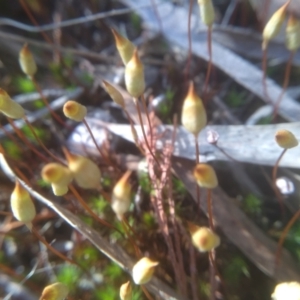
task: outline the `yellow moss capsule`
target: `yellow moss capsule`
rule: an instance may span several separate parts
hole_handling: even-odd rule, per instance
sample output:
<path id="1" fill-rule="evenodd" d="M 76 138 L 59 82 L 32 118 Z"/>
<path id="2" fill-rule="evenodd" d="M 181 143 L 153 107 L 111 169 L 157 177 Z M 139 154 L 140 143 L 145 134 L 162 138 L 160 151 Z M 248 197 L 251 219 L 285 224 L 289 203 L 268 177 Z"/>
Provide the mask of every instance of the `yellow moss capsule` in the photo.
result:
<path id="1" fill-rule="evenodd" d="M 27 75 L 31 77 L 32 76 L 36 73 L 37 69 L 37 65 L 36 64 L 33 56 L 27 44 L 25 44 L 21 50 L 19 54 L 19 61 L 22 71 Z"/>
<path id="2" fill-rule="evenodd" d="M 262 34 L 263 40 L 262 46 L 263 50 L 266 49 L 267 46 L 270 40 L 274 39 L 278 34 L 279 33 L 283 23 L 286 15 L 286 11 L 290 1 L 289 1 L 282 6 L 272 15 L 270 19 L 265 26 Z"/>
<path id="3" fill-rule="evenodd" d="M 119 292 L 120 298 L 122 300 L 131 300 L 132 298 L 132 287 L 130 281 L 127 282 L 121 285 L 120 290 L 120 294 Z"/>
<path id="4" fill-rule="evenodd" d="M 76 121 L 79 122 L 84 121 L 82 120 L 86 117 L 87 111 L 86 107 L 82 105 L 75 101 L 70 100 L 66 102 L 63 107 L 63 112 L 66 117 Z"/>
<path id="5" fill-rule="evenodd" d="M 131 186 L 129 182 L 129 178 L 131 174 L 131 171 L 127 171 L 116 184 L 113 189 L 112 194 L 111 202 L 111 206 L 113 210 L 116 214 L 119 220 L 122 220 L 123 216 L 129 209 L 131 202 Z"/>
<path id="6" fill-rule="evenodd" d="M 159 262 L 153 261 L 150 259 L 146 257 L 143 257 L 135 264 L 132 270 L 132 276 L 135 283 L 135 284 L 139 285 L 144 284 L 150 281 L 152 277 L 154 272 L 154 268 L 159 264 Z"/>
<path id="7" fill-rule="evenodd" d="M 123 108 L 125 108 L 125 104 L 124 99 L 121 93 L 112 85 L 108 82 L 107 81 L 103 81 L 104 85 L 106 91 L 115 103 L 119 105 Z"/>
<path id="8" fill-rule="evenodd" d="M 17 181 L 16 182 L 15 187 L 11 195 L 10 200 L 12 212 L 15 218 L 20 221 L 25 223 L 30 229 L 31 227 L 31 223 L 34 218 L 36 214 L 36 212 L 34 204 L 27 190 Z"/>
<path id="9" fill-rule="evenodd" d="M 200 14 L 202 22 L 207 26 L 212 26 L 213 23 L 215 18 L 215 14 L 213 5 L 212 0 L 198 0 L 198 2 L 200 10 Z"/>
<path id="10" fill-rule="evenodd" d="M 195 166 L 193 174 L 195 179 L 197 183 L 200 187 L 205 188 L 212 189 L 218 186 L 218 180 L 216 174 L 214 170 L 210 165 L 202 163 L 200 163 Z"/>
<path id="11" fill-rule="evenodd" d="M 126 88 L 130 95 L 133 97 L 137 98 L 142 95 L 145 89 L 144 71 L 142 62 L 141 62 L 137 52 L 137 49 L 135 49 L 134 53 L 131 59 L 127 64 L 125 68 L 125 80 Z"/>
<path id="12" fill-rule="evenodd" d="M 293 15 L 291 15 L 288 20 L 287 26 L 286 29 L 286 38 L 285 43 L 288 50 L 292 51 L 296 51 L 299 49 L 300 45 L 300 21 Z"/>
<path id="13" fill-rule="evenodd" d="M 71 182 L 73 179 L 73 175 L 71 171 L 66 167 L 58 163 L 50 163 L 45 165 L 42 169 L 41 174 L 42 178 L 47 182 L 51 183 L 52 188 L 53 192 L 56 196 L 61 196 L 67 193 L 68 191 L 68 186 Z"/>
<path id="14" fill-rule="evenodd" d="M 101 173 L 97 165 L 91 160 L 83 156 L 77 155 L 70 153 L 67 149 L 63 148 L 66 158 L 68 162 L 68 166 L 72 173 L 76 182 L 81 188 L 88 189 L 95 189 L 100 187 Z"/>
<path id="15" fill-rule="evenodd" d="M 135 48 L 134 44 L 131 41 L 124 37 L 115 30 L 113 29 L 111 29 L 114 36 L 117 49 L 124 64 L 125 65 L 129 62 L 133 55 Z"/>
<path id="16" fill-rule="evenodd" d="M 67 286 L 61 283 L 55 283 L 45 287 L 39 300 L 64 300 L 68 295 L 69 291 Z"/>
<path id="17" fill-rule="evenodd" d="M 220 239 L 218 235 L 213 232 L 210 228 L 197 226 L 191 223 L 188 223 L 189 230 L 192 238 L 192 241 L 195 247 L 201 252 L 205 252 L 210 251 L 219 246 L 220 244 Z"/>
<path id="18" fill-rule="evenodd" d="M 272 295 L 272 299 L 275 300 L 300 300 L 300 283 L 295 281 L 293 282 L 283 282 L 279 284 L 277 284 L 274 291 Z"/>
<path id="19" fill-rule="evenodd" d="M 190 82 L 188 93 L 185 99 L 184 99 L 182 111 L 181 116 L 181 120 L 182 124 L 185 128 L 187 130 L 195 135 L 198 135 L 201 130 L 206 126 L 207 120 L 206 112 L 201 99 L 198 97 L 195 91 L 193 82 Z"/>
<path id="20" fill-rule="evenodd" d="M 6 91 L 1 88 L 0 89 L 0 112 L 1 112 L 5 115 L 10 118 L 17 119 L 23 118 L 25 116 L 25 112 L 21 105 L 16 102 L 10 98 Z"/>
<path id="21" fill-rule="evenodd" d="M 275 135 L 275 139 L 278 145 L 283 148 L 285 149 L 289 149 L 298 146 L 298 141 L 292 132 L 282 129 L 283 130 L 278 130 Z"/>

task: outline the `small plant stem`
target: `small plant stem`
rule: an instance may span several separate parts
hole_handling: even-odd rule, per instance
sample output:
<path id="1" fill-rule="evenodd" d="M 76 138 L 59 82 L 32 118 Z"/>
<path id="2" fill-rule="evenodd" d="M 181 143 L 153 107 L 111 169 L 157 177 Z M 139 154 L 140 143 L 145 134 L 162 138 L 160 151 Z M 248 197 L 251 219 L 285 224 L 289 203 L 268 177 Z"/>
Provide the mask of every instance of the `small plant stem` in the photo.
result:
<path id="1" fill-rule="evenodd" d="M 69 188 L 73 194 L 79 202 L 89 213 L 95 220 L 103 225 L 115 230 L 122 234 L 119 230 L 112 225 L 106 221 L 97 216 L 85 202 L 81 196 L 77 191 L 73 185 L 71 184 L 70 183 Z"/>
<path id="2" fill-rule="evenodd" d="M 196 160 L 196 164 L 199 164 L 199 158 L 200 154 L 198 140 L 198 134 L 196 134 L 195 137 L 195 144 Z M 201 204 L 200 197 L 200 188 L 198 184 L 196 186 L 196 193 L 198 208 L 200 209 Z"/>
<path id="3" fill-rule="evenodd" d="M 276 267 L 278 266 L 280 259 L 282 249 L 284 241 L 290 229 L 296 221 L 300 216 L 300 209 L 299 209 L 290 220 L 284 229 L 280 237 L 277 248 L 276 255 Z"/>
<path id="4" fill-rule="evenodd" d="M 141 288 L 143 292 L 148 300 L 155 300 L 153 298 L 148 291 L 145 286 L 141 285 Z"/>
<path id="5" fill-rule="evenodd" d="M 223 279 L 217 267 L 216 262 L 216 254 L 215 250 L 211 250 L 213 251 L 209 251 L 209 257 L 210 263 L 212 267 L 214 272 L 214 276 L 213 280 L 215 281 L 215 275 L 217 276 L 223 287 L 225 293 L 226 291 L 226 287 Z"/>
<path id="6" fill-rule="evenodd" d="M 208 84 L 210 79 L 212 67 L 212 26 L 209 26 L 207 30 L 207 40 L 208 50 L 209 58 L 208 67 L 205 80 L 204 89 L 204 95 L 205 97 L 207 92 L 208 86 Z"/>
<path id="7" fill-rule="evenodd" d="M 132 229 L 127 220 L 124 215 L 122 219 L 122 224 L 125 232 L 130 242 L 133 247 L 137 258 L 140 258 L 142 256 L 140 251 L 134 240 L 131 236 L 129 231 L 128 228 Z"/>
<path id="8" fill-rule="evenodd" d="M 14 136 L 9 132 L 5 129 L 5 127 L 0 124 L 0 128 L 9 139 L 17 146 L 20 151 L 22 150 L 22 147 Z"/>
<path id="9" fill-rule="evenodd" d="M 34 77 L 35 76 L 30 76 L 30 78 L 39 94 L 43 102 L 48 109 L 50 113 L 56 121 L 60 123 L 62 126 L 67 127 L 69 127 L 66 124 L 59 116 L 50 106 L 40 87 Z"/>
<path id="10" fill-rule="evenodd" d="M 195 249 L 191 242 L 189 246 L 190 263 L 189 265 L 191 278 L 191 282 L 192 294 L 193 300 L 198 300 L 199 298 L 198 299 L 197 280 L 197 273 L 196 262 L 196 258 Z"/>
<path id="11" fill-rule="evenodd" d="M 151 145 L 150 145 L 152 148 L 153 144 L 152 146 L 153 138 L 153 132 L 152 125 L 150 120 L 149 113 L 147 108 L 146 101 L 143 93 L 141 96 L 141 100 L 143 107 L 144 110 L 147 118 L 150 134 L 150 139 Z"/>
<path id="12" fill-rule="evenodd" d="M 211 189 L 207 189 L 207 206 L 209 222 L 210 227 L 213 231 L 215 230 L 213 222 L 213 218 L 212 205 L 212 191 Z"/>
<path id="13" fill-rule="evenodd" d="M 159 165 L 159 163 L 152 150 L 148 142 L 144 127 L 142 118 L 140 109 L 138 105 L 137 101 L 135 101 L 136 105 L 136 107 L 138 114 L 141 127 L 145 142 L 149 151 L 151 155 L 155 161 L 157 165 L 158 167 Z"/>
<path id="14" fill-rule="evenodd" d="M 80 267 L 81 268 L 76 262 L 69 258 L 64 255 L 58 251 L 47 242 L 38 232 L 35 228 L 32 228 L 32 232 L 40 242 L 42 242 L 47 248 L 49 250 L 62 259 L 62 260 L 67 261 L 72 264 L 74 264 Z"/>
<path id="15" fill-rule="evenodd" d="M 266 102 L 269 102 L 269 98 L 268 93 L 266 80 L 267 74 L 267 44 L 266 46 L 263 50 L 262 68 L 263 75 L 262 82 L 263 86 L 263 90 Z"/>
<path id="16" fill-rule="evenodd" d="M 135 131 L 134 125 L 133 121 L 128 112 L 124 107 L 124 111 L 129 121 L 131 128 L 132 131 Z M 134 140 L 136 145 L 142 154 L 145 156 L 145 152 L 141 146 L 138 142 L 138 139 L 137 141 L 135 136 L 134 135 Z"/>
<path id="17" fill-rule="evenodd" d="M 286 67 L 285 71 L 284 80 L 281 93 L 280 94 L 277 101 L 276 102 L 273 113 L 273 121 L 275 121 L 277 116 L 278 110 L 283 97 L 289 83 L 290 76 L 292 63 L 295 55 L 295 51 L 291 51 L 290 54 Z"/>
<path id="18" fill-rule="evenodd" d="M 9 118 L 7 118 L 8 121 L 13 128 L 16 133 L 23 142 L 34 152 L 43 160 L 46 162 L 49 162 L 49 159 L 38 151 L 28 140 L 26 137 L 16 125 L 15 125 L 13 120 Z"/>
<path id="19" fill-rule="evenodd" d="M 276 162 L 272 171 L 272 180 L 273 188 L 275 192 L 275 193 L 280 205 L 281 212 L 284 213 L 285 211 L 283 203 L 283 199 L 281 194 L 276 184 L 276 181 L 277 173 L 280 161 L 287 150 L 288 149 L 284 149 L 281 153 Z"/>
<path id="20" fill-rule="evenodd" d="M 64 165 L 66 164 L 59 158 L 55 155 L 50 152 L 41 140 L 37 135 L 35 132 L 33 127 L 29 121 L 26 116 L 24 116 L 24 120 L 27 125 L 32 133 L 34 137 L 39 144 L 45 151 L 47 153 L 55 160 Z"/>
<path id="21" fill-rule="evenodd" d="M 93 134 L 91 129 L 86 120 L 87 119 L 83 119 L 83 122 L 87 129 L 97 149 L 102 158 L 103 158 L 108 166 L 111 165 L 113 165 L 114 168 L 116 168 L 115 164 L 113 163 L 107 155 L 107 154 L 103 152 L 97 143 L 97 142 Z"/>
<path id="22" fill-rule="evenodd" d="M 188 53 L 186 65 L 184 72 L 185 76 L 185 81 L 188 82 L 190 75 L 191 71 L 190 68 L 192 56 L 192 46 L 191 29 L 191 19 L 193 4 L 193 0 L 190 0 L 189 3 L 188 21 Z"/>

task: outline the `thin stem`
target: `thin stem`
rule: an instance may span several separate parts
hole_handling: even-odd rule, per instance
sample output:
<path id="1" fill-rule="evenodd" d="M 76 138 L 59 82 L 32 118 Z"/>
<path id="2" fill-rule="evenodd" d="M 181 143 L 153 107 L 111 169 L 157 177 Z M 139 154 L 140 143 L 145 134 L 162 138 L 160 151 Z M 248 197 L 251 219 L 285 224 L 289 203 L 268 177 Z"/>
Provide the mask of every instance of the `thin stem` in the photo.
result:
<path id="1" fill-rule="evenodd" d="M 139 258 L 142 256 L 141 253 L 141 252 L 136 244 L 134 239 L 131 236 L 128 229 L 129 227 L 131 231 L 132 229 L 132 228 L 129 224 L 125 216 L 123 216 L 122 221 L 123 228 L 127 236 L 135 251 L 136 257 Z M 134 236 L 136 240 L 135 232 L 134 235 Z"/>
<path id="2" fill-rule="evenodd" d="M 62 259 L 62 260 L 67 261 L 80 267 L 76 262 L 69 258 L 64 255 L 58 251 L 47 242 L 38 232 L 35 228 L 32 228 L 32 232 L 40 242 L 42 242 L 47 248 L 49 250 Z"/>
<path id="3" fill-rule="evenodd" d="M 207 37 L 208 51 L 209 57 L 208 70 L 207 70 L 205 82 L 204 87 L 204 95 L 206 95 L 208 87 L 208 85 L 211 73 L 212 67 L 212 26 L 209 26 L 207 32 Z"/>
<path id="4" fill-rule="evenodd" d="M 157 159 L 152 151 L 148 142 L 144 127 L 143 123 L 140 109 L 136 100 L 136 107 L 138 114 L 139 119 L 141 127 L 145 142 L 149 151 L 151 155 L 155 161 L 157 165 L 158 167 L 159 165 L 159 163 Z"/>
<path id="5" fill-rule="evenodd" d="M 26 137 L 16 125 L 15 125 L 13 120 L 9 118 L 7 118 L 8 121 L 13 128 L 16 133 L 23 142 L 37 155 L 43 160 L 47 162 L 49 162 L 49 159 L 38 151 L 28 140 Z"/>
<path id="6" fill-rule="evenodd" d="M 122 234 L 119 230 L 112 225 L 106 221 L 97 216 L 85 202 L 81 196 L 77 191 L 73 185 L 71 184 L 70 183 L 69 188 L 73 194 L 79 202 L 89 213 L 95 220 L 99 222 L 103 225 L 115 230 Z"/>
<path id="7" fill-rule="evenodd" d="M 284 94 L 286 90 L 289 83 L 290 76 L 292 63 L 294 58 L 295 52 L 296 51 L 291 51 L 290 54 L 286 67 L 285 71 L 284 80 L 281 93 L 279 96 L 277 101 L 276 102 L 273 113 L 273 120 L 275 121 L 277 116 L 278 110 Z"/>
<path id="8" fill-rule="evenodd" d="M 152 145 L 153 139 L 153 132 L 152 125 L 150 120 L 149 113 L 147 108 L 146 101 L 143 93 L 141 96 L 141 98 L 143 107 L 148 121 L 149 129 L 150 133 L 150 137 L 151 147 L 154 145 Z"/>
<path id="9" fill-rule="evenodd" d="M 210 228 L 214 231 L 213 217 L 212 204 L 212 193 L 211 189 L 208 189 L 207 192 L 207 206 L 209 221 Z"/>
<path id="10" fill-rule="evenodd" d="M 272 180 L 273 188 L 275 192 L 275 193 L 280 205 L 281 212 L 284 213 L 285 211 L 283 203 L 283 199 L 281 194 L 276 184 L 276 181 L 277 173 L 280 161 L 287 150 L 288 149 L 284 149 L 281 153 L 276 162 L 274 167 L 272 171 Z"/>
<path id="11" fill-rule="evenodd" d="M 266 45 L 263 50 L 262 68 L 263 74 L 262 82 L 263 86 L 263 90 L 266 102 L 269 102 L 269 98 L 268 93 L 266 80 L 267 74 L 267 45 Z"/>
<path id="12" fill-rule="evenodd" d="M 198 134 L 196 134 L 195 137 L 195 144 L 196 160 L 196 164 L 199 164 L 199 158 L 200 154 L 199 147 L 198 138 Z M 201 206 L 200 193 L 200 188 L 198 184 L 196 186 L 196 199 L 198 206 L 199 210 Z"/>
<path id="13" fill-rule="evenodd" d="M 285 239 L 290 229 L 296 221 L 300 216 L 300 209 L 299 209 L 290 220 L 284 229 L 280 237 L 277 248 L 276 255 L 276 267 L 278 266 L 280 258 L 283 245 Z"/>
<path id="14" fill-rule="evenodd" d="M 141 288 L 145 295 L 148 300 L 155 300 L 153 298 L 148 291 L 145 286 L 141 285 Z"/>
<path id="15" fill-rule="evenodd" d="M 107 165 L 113 165 L 114 168 L 116 168 L 115 164 L 114 164 L 106 154 L 106 153 L 103 152 L 97 143 L 95 138 L 90 127 L 87 122 L 86 119 L 83 119 L 83 122 L 87 129 L 97 149 L 102 158 L 104 159 Z"/>
<path id="16" fill-rule="evenodd" d="M 196 260 L 195 249 L 191 242 L 189 248 L 190 259 L 190 263 L 189 267 L 190 269 L 192 294 L 193 300 L 196 300 L 200 298 L 198 298 L 197 281 L 197 275 Z"/>
<path id="17" fill-rule="evenodd" d="M 5 129 L 5 127 L 0 124 L 0 128 L 4 133 L 7 137 L 13 141 L 20 151 L 22 151 L 22 147 L 19 143 L 17 139 L 9 132 Z"/>
<path id="18" fill-rule="evenodd" d="M 125 108 L 124 111 L 129 121 L 131 128 L 132 132 L 136 131 L 135 130 L 133 121 L 128 112 Z M 135 135 L 133 133 L 134 137 L 134 140 L 136 145 L 142 154 L 145 156 L 145 151 L 143 150 L 141 146 L 138 142 L 138 140 L 137 140 Z"/>
<path id="19" fill-rule="evenodd" d="M 156 4 L 155 0 L 151 0 L 151 3 L 155 13 L 156 17 L 158 21 L 161 34 L 163 34 L 163 27 L 161 18 L 159 14 L 159 12 L 157 8 L 157 4 Z"/>
<path id="20" fill-rule="evenodd" d="M 64 165 L 65 163 L 59 158 L 55 155 L 50 152 L 41 140 L 37 135 L 35 132 L 33 127 L 25 115 L 23 118 L 25 122 L 29 128 L 33 135 L 36 140 L 39 144 L 45 151 L 46 152 L 55 160 Z"/>
<path id="21" fill-rule="evenodd" d="M 186 82 L 189 80 L 190 72 L 190 67 L 192 56 L 192 46 L 191 29 L 191 19 L 193 4 L 193 0 L 190 0 L 189 3 L 188 21 L 188 52 L 187 61 L 184 73 L 185 74 L 185 78 Z"/>
<path id="22" fill-rule="evenodd" d="M 48 109 L 50 113 L 56 121 L 60 123 L 62 126 L 67 127 L 69 127 L 66 124 L 53 109 L 52 109 L 43 93 L 39 85 L 35 79 L 34 76 L 30 76 L 30 78 L 34 85 L 36 90 L 37 90 L 40 95 L 41 98 L 43 102 Z"/>

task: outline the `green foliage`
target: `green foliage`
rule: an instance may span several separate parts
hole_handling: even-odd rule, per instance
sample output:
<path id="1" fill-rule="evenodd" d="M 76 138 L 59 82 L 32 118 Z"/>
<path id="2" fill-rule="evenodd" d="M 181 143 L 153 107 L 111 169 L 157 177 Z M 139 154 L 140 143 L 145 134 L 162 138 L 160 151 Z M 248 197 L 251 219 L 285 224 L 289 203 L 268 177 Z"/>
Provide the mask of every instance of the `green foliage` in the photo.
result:
<path id="1" fill-rule="evenodd" d="M 27 125 L 25 126 L 23 126 L 22 131 L 28 139 L 35 143 L 38 143 L 35 138 L 32 132 L 30 127 Z M 43 141 L 44 140 L 46 140 L 47 136 L 47 131 L 39 127 L 36 127 L 32 126 L 33 129 L 35 133 L 38 137 L 40 139 Z"/>
<path id="2" fill-rule="evenodd" d="M 63 283 L 69 287 L 70 291 L 73 291 L 77 284 L 81 274 L 81 271 L 76 266 L 72 265 L 64 265 L 59 271 L 57 275 L 57 281 Z"/>
<path id="3" fill-rule="evenodd" d="M 230 107 L 235 108 L 240 107 L 243 103 L 243 95 L 241 93 L 234 90 L 230 90 L 228 94 L 225 99 L 225 101 Z"/>
<path id="4" fill-rule="evenodd" d="M 130 16 L 130 23 L 131 23 L 133 28 L 137 31 L 141 31 L 142 27 L 142 23 L 141 19 L 138 14 L 134 13 L 131 13 Z"/>
<path id="5" fill-rule="evenodd" d="M 292 227 L 286 237 L 284 246 L 292 252 L 299 262 L 300 260 L 300 223 L 298 220 Z"/>
<path id="6" fill-rule="evenodd" d="M 35 87 L 32 81 L 28 77 L 20 76 L 18 77 L 14 77 L 13 82 L 13 86 L 21 93 L 30 93 L 35 91 Z"/>
<path id="7" fill-rule="evenodd" d="M 272 115 L 268 116 L 267 116 L 260 119 L 257 123 L 259 125 L 267 125 L 272 123 L 273 117 Z"/>
<path id="8" fill-rule="evenodd" d="M 20 160 L 21 158 L 21 154 L 22 154 L 21 150 L 13 141 L 6 139 L 2 142 L 3 149 L 4 147 L 5 151 L 5 152 L 9 154 L 9 156 L 16 160 Z"/>
<path id="9" fill-rule="evenodd" d="M 142 172 L 139 177 L 138 180 L 139 184 L 141 187 L 143 192 L 147 193 L 148 194 L 152 193 L 151 192 L 152 187 L 150 179 L 147 173 Z"/>
<path id="10" fill-rule="evenodd" d="M 261 205 L 262 206 L 261 200 L 254 195 L 253 194 L 249 194 L 244 198 L 242 206 L 245 212 L 254 215 L 260 215 L 262 211 Z"/>
<path id="11" fill-rule="evenodd" d="M 229 261 L 227 265 L 224 269 L 224 278 L 230 283 L 235 285 L 238 284 L 241 277 L 243 275 L 249 278 L 250 278 L 250 275 L 247 264 L 243 258 L 239 256 L 235 256 Z"/>
<path id="12" fill-rule="evenodd" d="M 50 188 L 51 186 L 51 184 L 50 183 L 45 181 L 41 178 L 37 180 L 36 179 L 36 183 L 39 187 L 44 188 Z"/>

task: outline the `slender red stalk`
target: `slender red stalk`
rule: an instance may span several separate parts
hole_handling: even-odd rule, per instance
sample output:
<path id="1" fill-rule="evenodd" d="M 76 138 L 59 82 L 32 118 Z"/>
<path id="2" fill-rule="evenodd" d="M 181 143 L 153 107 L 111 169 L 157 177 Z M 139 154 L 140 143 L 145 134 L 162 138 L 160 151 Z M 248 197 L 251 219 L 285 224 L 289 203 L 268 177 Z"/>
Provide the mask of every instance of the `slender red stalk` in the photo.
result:
<path id="1" fill-rule="evenodd" d="M 206 75 L 204 87 L 204 96 L 206 97 L 207 90 L 208 88 L 208 84 L 210 79 L 212 68 L 212 26 L 209 26 L 207 32 L 207 36 L 208 52 L 209 56 L 208 69 Z M 206 101 L 207 103 L 207 100 Z"/>
<path id="2" fill-rule="evenodd" d="M 277 248 L 276 255 L 276 267 L 278 266 L 280 259 L 282 249 L 283 245 L 283 244 L 288 233 L 290 229 L 296 221 L 300 216 L 300 209 L 299 209 L 290 220 L 284 229 L 280 237 Z"/>
<path id="3" fill-rule="evenodd" d="M 65 163 L 59 158 L 52 153 L 47 148 L 41 140 L 37 135 L 34 130 L 34 129 L 29 121 L 26 116 L 24 116 L 24 120 L 27 125 L 32 133 L 34 137 L 42 148 L 55 160 L 64 165 Z"/>
<path id="4" fill-rule="evenodd" d="M 208 189 L 207 192 L 207 205 L 209 221 L 210 228 L 214 231 L 213 217 L 212 204 L 212 193 L 211 189 Z"/>
<path id="5" fill-rule="evenodd" d="M 184 71 L 185 77 L 185 81 L 187 82 L 189 81 L 190 73 L 190 68 L 192 56 L 192 46 L 191 29 L 191 19 L 193 4 L 193 0 L 190 0 L 189 3 L 188 21 L 188 53 L 186 66 Z"/>
<path id="6" fill-rule="evenodd" d="M 296 51 L 291 51 L 286 67 L 285 71 L 284 80 L 281 93 L 280 94 L 277 101 L 276 102 L 273 113 L 273 121 L 275 121 L 277 116 L 278 110 L 284 94 L 286 91 L 287 87 L 289 83 L 290 76 L 292 63 L 294 58 L 295 52 Z"/>
<path id="7" fill-rule="evenodd" d="M 16 125 L 15 125 L 13 120 L 9 118 L 7 118 L 8 121 L 13 128 L 16 133 L 23 142 L 37 155 L 43 160 L 46 162 L 49 162 L 49 159 L 38 151 L 28 140 L 26 137 Z"/>

